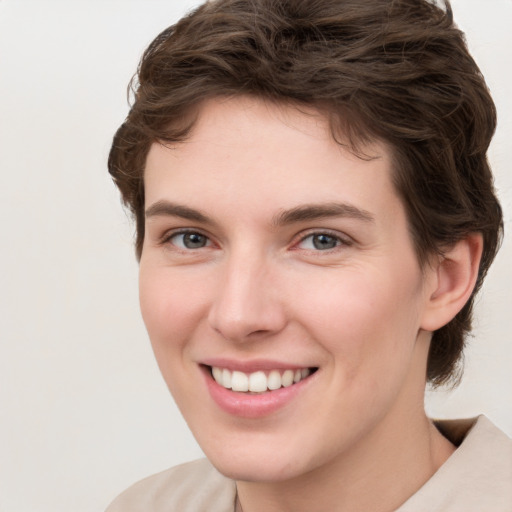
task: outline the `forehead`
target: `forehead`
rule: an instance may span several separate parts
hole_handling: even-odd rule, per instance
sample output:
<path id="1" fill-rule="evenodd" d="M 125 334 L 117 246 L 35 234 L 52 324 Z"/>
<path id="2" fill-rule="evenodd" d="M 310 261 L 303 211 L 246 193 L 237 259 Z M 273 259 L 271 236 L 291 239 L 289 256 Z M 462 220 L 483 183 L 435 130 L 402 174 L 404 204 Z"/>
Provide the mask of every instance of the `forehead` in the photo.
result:
<path id="1" fill-rule="evenodd" d="M 305 109 L 244 97 L 227 99 L 219 98 L 205 102 L 186 141 L 173 145 L 153 144 L 148 155 L 145 174 L 146 205 L 162 199 L 180 200 L 208 205 L 217 210 L 252 208 L 261 212 L 266 209 L 293 208 L 303 203 L 320 202 L 346 202 L 367 210 L 370 206 L 389 216 L 401 205 L 391 181 L 391 152 L 385 144 L 377 142 L 364 146 L 365 159 L 356 155 L 333 138 L 328 119 L 315 109 Z"/>

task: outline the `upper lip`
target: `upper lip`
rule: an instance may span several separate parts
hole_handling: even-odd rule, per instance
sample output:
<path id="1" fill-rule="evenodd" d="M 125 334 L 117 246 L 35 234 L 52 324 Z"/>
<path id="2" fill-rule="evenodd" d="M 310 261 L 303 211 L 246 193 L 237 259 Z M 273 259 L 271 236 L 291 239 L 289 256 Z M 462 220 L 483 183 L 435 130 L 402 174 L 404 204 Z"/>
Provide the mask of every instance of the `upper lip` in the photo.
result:
<path id="1" fill-rule="evenodd" d="M 226 358 L 209 358 L 201 361 L 200 363 L 206 366 L 223 368 L 233 371 L 240 371 L 245 373 L 249 373 L 257 371 L 284 370 L 294 370 L 306 368 L 313 368 L 314 366 L 307 364 L 300 364 L 268 359 L 238 360 Z"/>

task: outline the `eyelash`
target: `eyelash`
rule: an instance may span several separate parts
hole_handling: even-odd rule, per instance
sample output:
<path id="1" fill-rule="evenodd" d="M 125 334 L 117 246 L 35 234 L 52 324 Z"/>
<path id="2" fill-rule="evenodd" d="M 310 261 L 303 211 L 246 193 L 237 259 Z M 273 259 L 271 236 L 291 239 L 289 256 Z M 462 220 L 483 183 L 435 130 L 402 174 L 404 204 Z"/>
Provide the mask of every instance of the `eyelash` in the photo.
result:
<path id="1" fill-rule="evenodd" d="M 302 243 L 311 238 L 324 236 L 335 241 L 337 243 L 334 247 L 325 249 L 311 248 L 304 249 L 313 252 L 324 253 L 328 253 L 336 250 L 343 246 L 347 247 L 354 243 L 346 236 L 342 236 L 338 233 L 327 230 L 314 230 L 316 231 L 311 231 L 304 235 L 301 235 L 297 243 L 293 245 L 294 248 L 298 247 Z"/>
<path id="2" fill-rule="evenodd" d="M 197 230 L 185 229 L 182 230 L 174 231 L 170 233 L 166 233 L 162 238 L 160 243 L 163 245 L 170 244 L 174 246 L 177 249 L 185 252 L 202 249 L 206 247 L 210 247 L 212 245 L 211 238 L 207 235 Z M 193 248 L 181 247 L 172 242 L 173 239 L 179 236 L 185 236 L 188 235 L 197 235 L 206 239 L 206 245 L 201 247 Z"/>
<path id="3" fill-rule="evenodd" d="M 211 246 L 212 244 L 211 238 L 207 235 L 197 230 L 184 229 L 168 233 L 163 236 L 161 242 L 162 245 L 171 244 L 177 249 L 181 251 L 186 252 L 203 249 Z M 332 232 L 328 230 L 317 230 L 315 231 L 311 231 L 306 234 L 301 235 L 297 242 L 292 244 L 292 249 L 296 250 L 300 250 L 300 244 L 311 238 L 324 236 L 336 242 L 334 246 L 326 249 L 319 249 L 318 247 L 306 248 L 305 250 L 313 252 L 322 252 L 326 253 L 337 249 L 342 246 L 349 246 L 353 243 L 347 236 L 343 237 L 338 233 Z M 174 238 L 187 235 L 197 235 L 204 238 L 206 242 L 203 246 L 193 248 L 187 247 L 181 247 L 172 241 Z"/>

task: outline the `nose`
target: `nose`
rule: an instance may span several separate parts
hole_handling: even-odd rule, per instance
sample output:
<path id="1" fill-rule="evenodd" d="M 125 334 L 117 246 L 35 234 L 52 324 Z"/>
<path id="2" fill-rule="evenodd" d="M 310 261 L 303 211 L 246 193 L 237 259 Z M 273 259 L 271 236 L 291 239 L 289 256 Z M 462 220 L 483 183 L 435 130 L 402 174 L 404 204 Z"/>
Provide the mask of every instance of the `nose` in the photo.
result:
<path id="1" fill-rule="evenodd" d="M 224 266 L 217 279 L 217 289 L 210 308 L 208 319 L 210 326 L 226 339 L 235 342 L 242 342 L 265 338 L 276 334 L 282 330 L 286 323 L 286 317 L 285 308 L 277 284 L 275 268 L 262 257 L 242 255 L 233 256 L 224 262 Z"/>

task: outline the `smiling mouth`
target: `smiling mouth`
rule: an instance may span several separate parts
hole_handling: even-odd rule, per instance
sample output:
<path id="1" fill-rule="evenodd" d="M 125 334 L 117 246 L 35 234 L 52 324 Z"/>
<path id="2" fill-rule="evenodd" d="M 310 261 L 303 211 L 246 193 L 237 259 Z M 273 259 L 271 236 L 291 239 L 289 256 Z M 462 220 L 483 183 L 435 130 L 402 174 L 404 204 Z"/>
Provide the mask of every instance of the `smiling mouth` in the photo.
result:
<path id="1" fill-rule="evenodd" d="M 259 371 L 248 373 L 237 371 L 232 371 L 228 369 L 214 366 L 209 368 L 212 377 L 219 385 L 227 389 L 237 392 L 252 394 L 264 393 L 277 390 L 281 388 L 289 387 L 306 379 L 315 372 L 318 368 L 309 368 L 280 370 L 276 369 L 268 371 Z"/>

